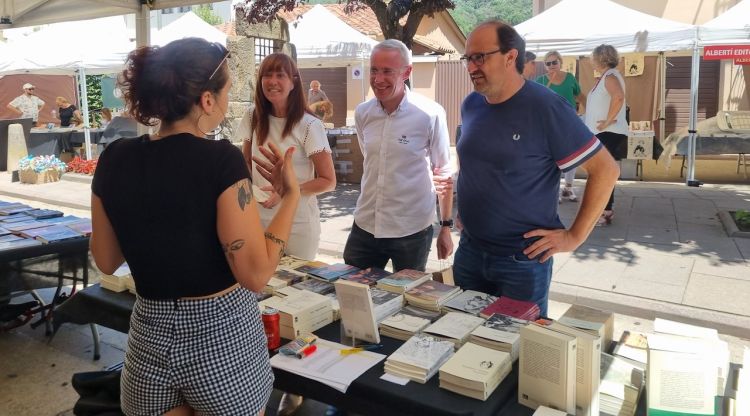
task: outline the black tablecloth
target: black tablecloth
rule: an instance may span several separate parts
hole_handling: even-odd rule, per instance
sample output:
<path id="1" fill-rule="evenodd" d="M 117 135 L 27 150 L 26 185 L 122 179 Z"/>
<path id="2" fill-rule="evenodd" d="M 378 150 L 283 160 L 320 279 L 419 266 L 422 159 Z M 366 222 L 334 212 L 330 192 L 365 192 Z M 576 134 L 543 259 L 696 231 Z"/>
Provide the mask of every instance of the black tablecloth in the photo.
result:
<path id="1" fill-rule="evenodd" d="M 85 142 L 85 138 L 84 131 L 80 130 L 70 131 L 32 131 L 27 142 L 28 153 L 33 156 L 50 155 L 59 156 L 63 150 L 70 150 L 74 147 L 79 146 Z M 102 136 L 102 129 L 90 129 L 90 134 L 91 144 L 98 144 Z"/>
<path id="2" fill-rule="evenodd" d="M 78 292 L 56 308 L 53 317 L 54 332 L 64 323 L 69 322 L 79 324 L 93 323 L 125 333 L 129 332 L 129 321 L 135 300 L 135 296 L 127 292 L 118 293 L 101 288 L 99 284 L 95 284 Z"/>

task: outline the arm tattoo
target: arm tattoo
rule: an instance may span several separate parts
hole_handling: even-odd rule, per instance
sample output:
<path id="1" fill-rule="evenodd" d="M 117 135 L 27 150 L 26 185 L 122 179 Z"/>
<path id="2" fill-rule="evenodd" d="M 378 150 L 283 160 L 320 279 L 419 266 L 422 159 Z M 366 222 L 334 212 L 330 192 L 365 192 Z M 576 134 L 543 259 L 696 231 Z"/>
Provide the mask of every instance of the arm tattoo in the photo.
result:
<path id="1" fill-rule="evenodd" d="M 227 244 L 222 244 L 222 249 L 225 253 L 225 254 L 229 261 L 231 266 L 235 266 L 234 256 L 234 252 L 242 248 L 245 244 L 245 240 L 239 239 Z"/>
<path id="2" fill-rule="evenodd" d="M 269 232 L 265 232 L 264 234 L 265 238 L 280 246 L 279 257 L 283 256 L 285 252 L 286 248 L 286 243 L 284 240 L 280 239 L 273 234 Z"/>
<path id="3" fill-rule="evenodd" d="M 247 205 L 252 201 L 253 195 L 251 189 L 247 180 L 243 180 L 234 185 L 238 188 L 238 192 L 237 196 L 239 207 L 244 211 L 246 205 Z"/>

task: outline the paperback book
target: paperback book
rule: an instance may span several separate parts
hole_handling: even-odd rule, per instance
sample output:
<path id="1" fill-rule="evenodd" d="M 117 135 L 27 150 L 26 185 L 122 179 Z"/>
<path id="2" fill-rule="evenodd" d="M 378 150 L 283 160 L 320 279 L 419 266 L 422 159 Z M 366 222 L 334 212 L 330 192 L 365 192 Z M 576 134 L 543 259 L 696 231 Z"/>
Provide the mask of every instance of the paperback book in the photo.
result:
<path id="1" fill-rule="evenodd" d="M 484 401 L 489 397 L 509 373 L 512 367 L 512 361 L 508 353 L 487 348 L 471 343 L 467 343 L 462 347 L 444 364 L 439 368 L 439 381 L 440 387 L 459 394 Z"/>
<path id="2" fill-rule="evenodd" d="M 581 305 L 573 304 L 558 320 L 561 324 L 597 333 L 602 339 L 602 345 L 609 346 L 613 340 L 614 322 L 614 314 L 609 311 L 605 311 Z"/>
<path id="3" fill-rule="evenodd" d="M 462 290 L 458 287 L 449 285 L 432 280 L 428 280 L 405 292 L 405 298 L 408 303 L 418 307 L 437 311 L 441 310 L 443 304 L 448 301 L 451 297 L 458 295 Z"/>
<path id="4" fill-rule="evenodd" d="M 540 314 L 540 310 L 537 304 L 529 301 L 522 301 L 502 296 L 480 312 L 480 316 L 486 318 L 495 313 L 506 315 L 529 321 L 534 321 L 538 319 Z"/>
<path id="5" fill-rule="evenodd" d="M 386 373 L 401 377 L 408 378 L 419 383 L 424 384 L 433 376 L 437 373 L 439 369 L 454 353 L 454 346 L 451 342 L 441 341 L 431 336 L 424 334 L 417 334 L 410 338 L 400 347 L 386 359 L 384 368 Z"/>
<path id="6" fill-rule="evenodd" d="M 513 361 L 518 360 L 520 341 L 520 332 L 521 328 L 529 324 L 529 321 L 523 320 L 505 315 L 499 314 L 492 314 L 484 323 L 473 331 L 470 336 L 470 342 L 490 348 L 509 353 Z"/>
<path id="7" fill-rule="evenodd" d="M 328 282 L 332 282 L 347 274 L 359 271 L 360 269 L 354 266 L 341 263 L 327 265 L 322 267 L 314 268 L 306 272 L 311 276 L 311 277 Z"/>
<path id="8" fill-rule="evenodd" d="M 335 291 L 333 284 L 328 282 L 323 281 L 314 279 L 309 279 L 292 285 L 293 288 L 301 290 L 306 290 L 322 295 L 326 295 Z"/>
<path id="9" fill-rule="evenodd" d="M 63 216 L 63 212 L 57 210 L 45 209 L 32 209 L 34 210 L 25 211 L 24 214 L 32 217 L 36 219 L 43 219 L 61 217 Z"/>
<path id="10" fill-rule="evenodd" d="M 398 293 L 403 293 L 424 282 L 431 279 L 432 275 L 429 273 L 408 269 L 403 269 L 379 280 L 377 283 L 377 287 L 381 288 L 381 289 Z"/>
<path id="11" fill-rule="evenodd" d="M 497 297 L 484 293 L 472 290 L 466 290 L 447 301 L 443 307 L 443 312 L 452 312 L 450 311 L 462 312 L 477 316 L 483 310 L 498 299 Z"/>
<path id="12" fill-rule="evenodd" d="M 341 278 L 346 280 L 364 284 L 371 286 L 376 285 L 379 280 L 392 274 L 380 268 L 374 267 L 369 268 L 353 272 L 342 276 Z"/>
<path id="13" fill-rule="evenodd" d="M 450 312 L 423 330 L 423 332 L 444 340 L 453 342 L 457 349 L 466 342 L 471 333 L 485 321 L 483 318 L 457 312 Z"/>

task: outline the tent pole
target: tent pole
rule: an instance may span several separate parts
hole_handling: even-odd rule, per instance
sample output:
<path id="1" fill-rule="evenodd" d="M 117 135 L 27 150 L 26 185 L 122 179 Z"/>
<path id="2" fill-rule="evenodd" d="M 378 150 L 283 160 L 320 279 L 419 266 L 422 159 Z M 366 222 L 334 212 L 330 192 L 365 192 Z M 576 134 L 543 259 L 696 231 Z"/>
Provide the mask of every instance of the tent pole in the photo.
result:
<path id="1" fill-rule="evenodd" d="M 695 40 L 694 40 L 691 71 L 690 110 L 690 114 L 688 130 L 689 135 L 688 148 L 688 172 L 686 178 L 686 185 L 696 187 L 701 186 L 700 182 L 695 180 L 695 163 L 696 155 L 697 125 L 697 115 L 698 95 L 700 60 L 700 47 L 698 39 L 698 31 L 696 28 Z"/>
<path id="2" fill-rule="evenodd" d="M 136 14 L 136 47 L 149 46 L 151 42 L 150 35 L 151 14 L 150 13 L 151 9 L 145 4 L 141 4 L 140 8 Z M 139 136 L 150 133 L 150 128 L 138 122 L 137 127 L 137 133 Z"/>
<path id="3" fill-rule="evenodd" d="M 90 133 L 89 112 L 85 69 L 82 65 L 78 70 L 80 94 L 82 106 L 82 113 L 84 125 L 84 141 L 86 160 L 92 160 L 91 147 L 91 138 Z"/>
<path id="4" fill-rule="evenodd" d="M 666 128 L 665 123 L 666 117 L 665 110 L 666 106 L 665 102 L 666 98 L 666 65 L 667 67 L 666 55 L 664 52 L 660 52 L 659 57 L 660 55 L 660 94 L 659 101 L 660 99 L 659 112 L 659 130 L 660 134 L 659 141 L 666 137 L 665 128 Z"/>

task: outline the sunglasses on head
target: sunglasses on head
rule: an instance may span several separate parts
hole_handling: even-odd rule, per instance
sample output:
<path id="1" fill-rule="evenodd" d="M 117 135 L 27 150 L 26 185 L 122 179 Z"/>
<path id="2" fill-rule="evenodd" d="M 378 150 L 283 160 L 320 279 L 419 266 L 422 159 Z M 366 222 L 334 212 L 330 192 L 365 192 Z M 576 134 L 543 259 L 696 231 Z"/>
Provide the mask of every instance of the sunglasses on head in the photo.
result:
<path id="1" fill-rule="evenodd" d="M 553 60 L 551 61 L 546 61 L 545 64 L 547 66 L 557 65 L 560 62 L 557 60 Z"/>
<path id="2" fill-rule="evenodd" d="M 230 52 L 222 45 L 219 43 L 215 42 L 211 44 L 216 48 L 221 51 L 223 57 L 209 77 L 208 80 L 209 82 L 213 78 L 222 66 L 226 60 L 230 57 Z"/>

